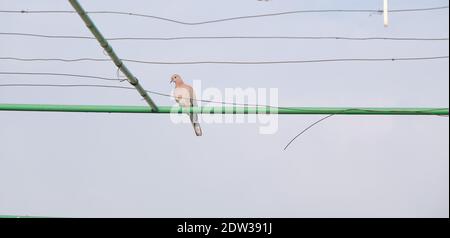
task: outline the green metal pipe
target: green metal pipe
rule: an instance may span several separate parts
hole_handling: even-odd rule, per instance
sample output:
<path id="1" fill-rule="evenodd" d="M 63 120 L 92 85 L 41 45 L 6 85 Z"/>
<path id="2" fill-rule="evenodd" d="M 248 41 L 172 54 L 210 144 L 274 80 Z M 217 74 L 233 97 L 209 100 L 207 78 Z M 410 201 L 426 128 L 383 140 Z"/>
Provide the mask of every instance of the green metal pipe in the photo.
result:
<path id="1" fill-rule="evenodd" d="M 140 84 L 138 80 L 129 70 L 125 65 L 121 59 L 117 56 L 114 50 L 110 45 L 106 39 L 101 33 L 90 18 L 77 0 L 68 0 L 84 22 L 88 28 L 98 41 L 103 49 L 106 51 L 114 63 L 118 68 L 127 78 L 128 82 L 136 88 L 140 95 L 141 95 L 154 111 L 158 111 L 158 108 L 154 102 L 150 97 L 146 91 Z"/>
<path id="2" fill-rule="evenodd" d="M 202 107 L 184 108 L 165 106 L 161 106 L 158 111 L 154 111 L 150 108 L 145 106 L 123 106 L 101 105 L 50 105 L 28 104 L 0 104 L 0 111 L 23 111 L 46 112 L 70 112 L 103 113 L 157 113 L 161 114 L 195 112 L 201 114 L 272 114 L 295 115 L 302 114 L 317 115 L 322 114 L 327 115 L 331 114 L 342 115 L 437 115 L 442 116 L 449 115 L 449 108 L 335 108 L 313 107 L 282 107 L 278 108 L 262 107 Z"/>
<path id="3" fill-rule="evenodd" d="M 0 219 L 20 219 L 35 218 L 49 218 L 47 217 L 43 217 L 27 216 L 23 216 L 7 215 L 0 215 Z"/>

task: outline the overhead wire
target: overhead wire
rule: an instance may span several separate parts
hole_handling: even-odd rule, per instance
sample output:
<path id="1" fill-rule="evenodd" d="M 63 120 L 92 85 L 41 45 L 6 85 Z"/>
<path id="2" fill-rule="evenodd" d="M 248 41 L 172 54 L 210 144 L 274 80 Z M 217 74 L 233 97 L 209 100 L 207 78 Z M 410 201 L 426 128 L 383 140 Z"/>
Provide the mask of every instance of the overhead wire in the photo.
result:
<path id="1" fill-rule="evenodd" d="M 25 75 L 44 76 L 60 76 L 71 77 L 82 78 L 97 79 L 109 81 L 119 81 L 119 79 L 111 78 L 96 76 L 87 75 L 73 74 L 63 73 L 43 72 L 0 72 L 0 75 Z"/>
<path id="2" fill-rule="evenodd" d="M 336 115 L 337 114 L 331 114 L 329 115 L 324 117 L 318 120 L 311 124 L 303 130 L 297 135 L 285 146 L 284 151 L 286 151 L 293 142 L 308 131 L 309 130 L 320 123 Z"/>
<path id="3" fill-rule="evenodd" d="M 241 16 L 217 19 L 202 21 L 194 22 L 190 22 L 164 17 L 153 15 L 136 13 L 119 11 L 88 11 L 87 14 L 99 14 L 120 15 L 137 17 L 148 18 L 158 20 L 185 25 L 191 25 L 191 26 L 208 24 L 240 20 L 250 19 L 271 17 L 289 15 L 311 13 L 365 13 L 380 14 L 384 11 L 380 9 L 318 9 L 314 10 L 305 10 L 289 11 L 272 13 L 252 15 Z M 0 10 L 0 13 L 19 14 L 71 14 L 76 13 L 75 11 L 57 10 Z M 388 10 L 391 13 L 420 12 L 434 11 L 447 9 L 450 7 L 447 5 L 445 6 L 423 8 L 397 9 Z"/>
<path id="4" fill-rule="evenodd" d="M 418 61 L 433 60 L 448 59 L 449 57 L 447 54 L 442 56 L 415 57 L 373 58 L 337 58 L 323 59 L 301 60 L 293 60 L 271 61 L 182 61 L 178 62 L 162 61 L 150 61 L 131 59 L 122 59 L 122 61 L 126 62 L 143 64 L 156 65 L 190 65 L 213 64 L 245 65 L 259 65 L 282 64 L 295 64 L 318 63 L 343 62 L 372 62 L 395 61 Z M 65 58 L 30 58 L 8 57 L 0 57 L 0 60 L 6 60 L 21 61 L 30 62 L 34 61 L 51 62 L 63 62 L 67 63 L 78 62 L 108 62 L 112 60 L 104 58 L 71 58 L 73 59 Z"/>
<path id="5" fill-rule="evenodd" d="M 384 37 L 380 36 L 362 37 L 331 36 L 183 36 L 179 37 L 123 37 L 105 38 L 109 41 L 166 41 L 189 40 L 263 40 L 337 40 L 360 41 L 374 41 L 378 40 L 387 41 L 448 41 L 450 37 Z M 38 38 L 61 39 L 76 39 L 95 40 L 95 37 L 68 35 L 56 35 L 36 34 L 30 33 L 8 32 L 0 32 L 0 35 L 7 36 L 13 36 L 34 37 Z"/>

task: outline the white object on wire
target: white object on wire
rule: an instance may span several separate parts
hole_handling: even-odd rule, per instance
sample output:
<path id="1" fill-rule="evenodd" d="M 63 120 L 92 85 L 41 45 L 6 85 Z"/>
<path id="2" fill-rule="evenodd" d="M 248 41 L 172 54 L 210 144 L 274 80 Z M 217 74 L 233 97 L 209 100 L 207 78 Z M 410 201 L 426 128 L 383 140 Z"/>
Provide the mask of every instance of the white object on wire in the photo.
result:
<path id="1" fill-rule="evenodd" d="M 389 11 L 388 0 L 384 0 L 383 12 L 384 20 L 384 26 L 387 27 L 389 26 Z"/>

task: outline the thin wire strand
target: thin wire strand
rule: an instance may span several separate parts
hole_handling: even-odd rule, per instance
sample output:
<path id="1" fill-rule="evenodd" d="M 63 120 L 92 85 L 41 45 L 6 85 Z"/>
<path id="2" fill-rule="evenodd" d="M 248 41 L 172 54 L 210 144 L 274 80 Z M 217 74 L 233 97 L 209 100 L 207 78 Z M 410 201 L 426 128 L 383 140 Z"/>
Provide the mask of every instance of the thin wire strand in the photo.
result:
<path id="1" fill-rule="evenodd" d="M 440 10 L 447 9 L 450 7 L 448 6 L 441 6 L 439 7 L 422 8 L 404 9 L 399 9 L 389 10 L 388 12 L 394 13 L 407 12 L 414 12 L 425 11 L 429 11 Z M 382 11 L 383 10 L 380 10 L 380 14 Z"/>
<path id="2" fill-rule="evenodd" d="M 83 58 L 73 59 L 53 58 L 28 58 L 8 57 L 0 57 L 0 60 L 7 60 L 31 62 L 34 61 L 53 61 L 70 63 L 75 62 L 91 61 L 96 62 L 108 62 L 112 60 L 110 59 L 105 59 L 107 58 L 102 59 L 96 58 Z"/>
<path id="3" fill-rule="evenodd" d="M 120 72 L 121 72 L 120 69 L 122 68 L 118 67 L 117 66 L 116 77 L 117 75 L 117 80 L 120 80 L 118 81 L 123 82 L 127 80 L 127 78 L 125 77 L 121 77 Z"/>
<path id="4" fill-rule="evenodd" d="M 284 151 L 286 151 L 293 142 L 308 131 L 318 124 L 336 115 L 337 114 L 332 114 L 318 120 L 310 125 L 302 131 L 296 136 L 285 146 Z"/>
<path id="5" fill-rule="evenodd" d="M 49 35 L 39 34 L 27 33 L 9 32 L 0 32 L 0 35 L 11 36 L 21 36 L 30 37 L 47 38 L 66 39 L 86 39 L 91 40 L 96 39 L 93 37 L 81 36 L 65 35 L 67 36 L 61 35 Z"/>
<path id="6" fill-rule="evenodd" d="M 215 23 L 226 22 L 240 20 L 262 18 L 280 16 L 299 14 L 312 13 L 376 13 L 381 14 L 384 10 L 376 9 L 327 9 L 323 10 L 306 10 L 290 11 L 274 13 L 253 15 L 242 16 L 226 18 L 211 20 L 195 22 L 189 22 L 168 18 L 152 15 L 128 12 L 114 11 L 90 11 L 86 14 L 105 14 L 120 15 L 137 17 L 148 18 L 158 20 L 185 25 L 201 25 Z M 50 11 L 46 10 L 42 11 L 14 10 L 0 10 L 0 13 L 21 14 L 60 14 L 58 13 L 66 14 L 70 14 L 77 13 L 74 11 Z M 417 12 L 421 12 L 441 10 L 448 9 L 450 6 L 440 6 L 436 7 L 424 8 L 402 9 L 397 9 L 391 10 L 388 12 L 394 13 Z"/>
<path id="7" fill-rule="evenodd" d="M 307 127 L 298 134 L 285 146 L 284 151 L 286 151 L 293 143 L 296 140 L 306 133 L 308 131 L 320 123 L 337 115 L 338 114 L 330 114 L 330 115 L 323 117 L 320 119 L 314 122 Z M 444 117 L 448 118 L 450 116 L 446 115 L 435 115 L 439 117 Z M 350 110 L 355 110 L 353 109 L 347 109 Z M 346 109 L 345 111 L 347 111 Z"/>
<path id="8" fill-rule="evenodd" d="M 297 60 L 275 61 L 202 61 L 180 62 L 167 62 L 147 61 L 128 59 L 123 59 L 123 61 L 134 63 L 146 64 L 161 65 L 191 65 L 214 64 L 242 65 L 259 65 L 282 64 L 295 64 L 318 63 L 343 62 L 371 62 L 394 61 L 412 61 L 435 60 L 449 58 L 449 56 L 434 56 L 430 57 L 416 57 L 394 58 L 351 58 L 329 59 L 303 60 Z"/>
<path id="9" fill-rule="evenodd" d="M 448 55 L 446 56 L 414 57 L 385 58 L 348 58 L 324 59 L 302 60 L 271 61 L 188 61 L 182 62 L 148 61 L 129 59 L 122 59 L 122 61 L 126 62 L 143 64 L 156 65 L 190 65 L 213 64 L 243 65 L 259 65 L 282 64 L 295 64 L 318 63 L 343 62 L 372 62 L 395 61 L 417 61 L 434 60 L 447 59 L 450 57 Z M 107 62 L 111 61 L 110 59 L 90 58 L 64 59 L 66 58 L 29 58 L 7 57 L 0 57 L 0 60 L 7 60 L 20 61 L 31 62 L 35 61 L 52 62 L 63 62 L 67 63 L 80 62 Z"/>
<path id="10" fill-rule="evenodd" d="M 59 73 L 39 72 L 0 72 L 0 75 L 24 75 L 43 76 L 57 76 L 72 77 L 81 78 L 96 79 L 110 81 L 120 81 L 120 79 L 110 78 L 103 77 L 97 76 L 85 75 L 75 74 Z"/>
<path id="11" fill-rule="evenodd" d="M 355 37 L 333 36 L 183 36 L 181 37 L 123 37 L 107 38 L 108 41 L 167 41 L 190 40 L 260 40 L 338 40 L 361 41 L 383 40 L 388 41 L 448 41 L 449 37 L 434 37 L 429 38 L 415 37 L 381 37 L 377 36 L 373 37 Z M 94 37 L 66 35 L 50 35 L 26 33 L 8 32 L 0 32 L 0 35 L 9 36 L 18 36 L 42 38 L 59 39 L 81 39 L 94 40 Z"/>

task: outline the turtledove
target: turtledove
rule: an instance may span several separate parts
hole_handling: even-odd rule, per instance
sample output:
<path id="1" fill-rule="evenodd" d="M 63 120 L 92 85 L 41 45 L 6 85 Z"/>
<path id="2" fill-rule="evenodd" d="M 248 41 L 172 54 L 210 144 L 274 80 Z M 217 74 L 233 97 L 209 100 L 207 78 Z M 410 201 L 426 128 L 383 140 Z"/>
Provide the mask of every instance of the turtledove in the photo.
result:
<path id="1" fill-rule="evenodd" d="M 176 74 L 171 77 L 171 83 L 175 83 L 174 97 L 176 101 L 180 106 L 185 108 L 189 108 L 197 106 L 197 102 L 196 100 L 194 91 L 192 87 L 184 82 L 181 77 L 180 75 Z M 197 113 L 188 113 L 196 135 L 198 136 L 202 136 L 202 130 L 199 123 Z"/>

